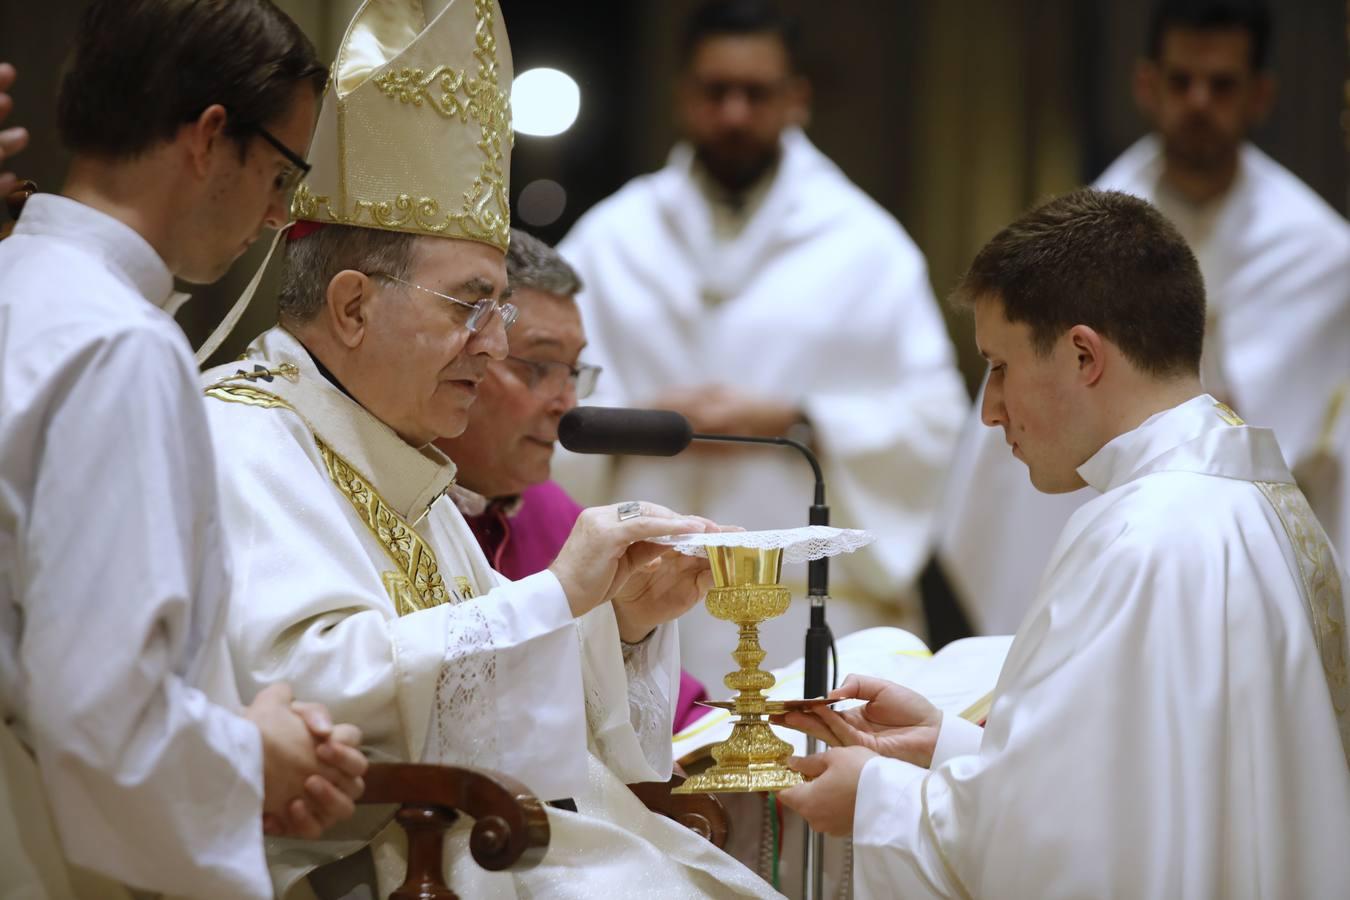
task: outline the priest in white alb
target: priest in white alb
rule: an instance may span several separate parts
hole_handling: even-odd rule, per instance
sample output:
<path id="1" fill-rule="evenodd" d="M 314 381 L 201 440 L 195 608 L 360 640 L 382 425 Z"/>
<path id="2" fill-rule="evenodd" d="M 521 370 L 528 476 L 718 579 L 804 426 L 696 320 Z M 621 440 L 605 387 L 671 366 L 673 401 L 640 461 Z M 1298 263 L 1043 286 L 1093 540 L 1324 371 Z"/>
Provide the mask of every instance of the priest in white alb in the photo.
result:
<path id="1" fill-rule="evenodd" d="M 1350 557 L 1350 323 L 1350 224 L 1309 187 L 1245 138 L 1268 113 L 1276 87 L 1269 68 L 1273 13 L 1259 0 L 1241 3 L 1163 0 L 1154 9 L 1148 57 L 1137 64 L 1134 96 L 1155 130 L 1135 143 L 1098 178 L 1096 187 L 1128 192 L 1154 203 L 1178 229 L 1194 251 L 1206 283 L 1209 308 L 1201 378 L 1206 389 L 1238 410 L 1247 420 L 1274 430 L 1284 454 L 1343 560 Z M 1037 495 L 993 433 L 972 418 L 958 446 L 939 517 L 939 560 L 978 633 L 1014 631 L 1028 607 L 1057 532 L 1091 494 Z"/>
<path id="2" fill-rule="evenodd" d="M 281 679 L 360 725 L 375 758 L 486 767 L 516 778 L 551 805 L 549 852 L 537 869 L 493 874 L 476 867 L 466 850 L 470 823 L 462 818 L 447 836 L 448 882 L 466 897 L 593 897 L 611 889 L 629 896 L 765 896 L 773 893 L 761 880 L 690 830 L 647 811 L 625 784 L 671 777 L 671 718 L 678 680 L 678 636 L 668 623 L 635 635 L 629 625 L 647 607 L 640 590 L 647 571 L 628 577 L 661 550 L 641 539 L 712 526 L 649 503 L 630 502 L 583 512 L 552 567 L 513 583 L 494 573 L 449 495 L 456 468 L 431 442 L 461 432 L 489 361 L 504 358 L 515 309 L 503 300 L 507 285 L 510 54 L 500 10 L 492 0 L 421 5 L 372 0 L 358 10 L 339 49 L 311 153 L 312 173 L 296 195 L 277 325 L 254 341 L 243 360 L 203 374 L 214 439 L 222 467 L 225 525 L 239 563 L 228 629 L 236 671 L 245 695 Z M 269 851 L 278 894 L 337 896 L 376 879 L 380 897 L 403 878 L 397 829 L 371 827 L 346 842 L 275 842 Z M 691 566 L 682 582 L 686 609 L 709 581 L 705 566 Z"/>
<path id="3" fill-rule="evenodd" d="M 926 557 L 943 474 L 969 402 L 929 281 L 924 256 L 894 217 L 849 180 L 799 127 L 809 116 L 809 86 L 798 65 L 793 25 L 770 0 L 715 0 L 701 4 L 684 33 L 677 111 L 683 135 L 662 170 L 636 178 L 581 217 L 559 248 L 586 283 L 578 297 L 593 356 L 607 372 L 592 403 L 670 408 L 688 415 L 697 431 L 798 438 L 812 446 L 824 470 L 835 525 L 868 529 L 878 537 L 874 545 L 831 563 L 831 623 L 838 635 L 877 625 L 917 625 L 915 579 Z M 640 495 L 749 529 L 805 525 L 814 482 L 802 458 L 788 449 L 697 445 L 675 459 L 560 457 L 556 476 L 574 495 L 597 502 Z M 685 665 L 704 684 L 720 685 L 732 646 L 722 624 L 700 607 L 680 620 Z M 793 612 L 764 624 L 761 635 L 769 667 L 783 666 L 801 654 L 805 620 L 805 566 L 788 566 L 783 573 L 796 598 Z"/>
<path id="4" fill-rule="evenodd" d="M 823 831 L 853 834 L 859 897 L 1076 897 L 1265 898 L 1343 896 L 1350 876 L 1350 709 L 1344 576 L 1270 429 L 1249 426 L 1199 384 L 1205 298 L 1198 265 L 1179 233 L 1153 206 L 1124 193 L 1083 190 L 1052 201 L 1004 229 L 977 255 L 957 294 L 974 309 L 978 347 L 991 364 L 982 410 L 1042 492 L 1092 491 L 1059 536 L 1033 605 L 1009 649 L 984 730 L 941 713 L 917 693 L 886 681 L 854 676 L 837 694 L 869 701 L 860 709 L 789 718 L 837 747 L 796 763 L 813 781 L 783 793 L 780 798 Z"/>

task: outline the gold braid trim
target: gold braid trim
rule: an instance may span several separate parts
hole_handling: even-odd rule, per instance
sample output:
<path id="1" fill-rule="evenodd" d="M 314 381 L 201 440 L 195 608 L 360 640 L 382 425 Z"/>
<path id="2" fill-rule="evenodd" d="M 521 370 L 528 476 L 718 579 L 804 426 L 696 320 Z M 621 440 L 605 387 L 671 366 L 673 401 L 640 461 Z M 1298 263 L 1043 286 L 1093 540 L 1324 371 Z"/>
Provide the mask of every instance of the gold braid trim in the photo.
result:
<path id="1" fill-rule="evenodd" d="M 386 504 L 370 483 L 345 460 L 328 446 L 311 428 L 311 432 L 331 480 L 356 511 L 359 517 L 395 564 L 397 570 L 383 573 L 382 582 L 399 616 L 449 602 L 451 598 L 440 575 L 434 551 L 412 527 Z M 294 407 L 281 397 L 248 385 L 230 384 L 237 374 L 214 384 L 204 392 L 210 398 L 264 408 L 282 408 L 295 412 Z M 462 592 L 465 600 L 474 596 L 467 578 L 457 577 L 456 581 L 469 588 Z"/>
<path id="2" fill-rule="evenodd" d="M 1340 580 L 1328 540 L 1301 491 L 1294 484 L 1257 482 L 1257 486 L 1273 508 L 1293 547 L 1303 590 L 1303 596 L 1316 647 L 1320 656 L 1348 763 L 1350 763 L 1350 675 L 1347 671 L 1347 636 Z"/>
<path id="3" fill-rule="evenodd" d="M 397 567 L 398 571 L 385 574 L 384 581 L 399 616 L 447 603 L 451 599 L 440 574 L 433 550 L 411 526 L 388 506 L 365 478 L 315 434 L 315 441 L 331 480 L 349 502 Z M 391 586 L 391 575 L 398 583 Z"/>

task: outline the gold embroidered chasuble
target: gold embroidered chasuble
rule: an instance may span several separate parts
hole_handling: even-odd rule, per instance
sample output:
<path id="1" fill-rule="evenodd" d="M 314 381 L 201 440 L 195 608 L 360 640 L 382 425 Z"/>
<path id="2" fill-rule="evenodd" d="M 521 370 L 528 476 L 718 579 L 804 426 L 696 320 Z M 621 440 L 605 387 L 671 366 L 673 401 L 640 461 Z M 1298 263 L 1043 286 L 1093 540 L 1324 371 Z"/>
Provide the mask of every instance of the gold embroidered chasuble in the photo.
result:
<path id="1" fill-rule="evenodd" d="M 513 583 L 494 573 L 446 492 L 454 466 L 434 448 L 412 448 L 322 376 L 298 341 L 278 326 L 256 340 L 243 360 L 203 373 L 203 383 L 222 472 L 222 496 L 237 576 L 228 630 L 242 692 L 250 694 L 271 681 L 288 680 L 299 696 L 327 703 L 337 719 L 359 724 L 375 757 L 483 766 L 514 775 L 542 798 L 574 797 L 584 814 L 553 822 L 553 854 L 567 867 L 605 859 L 595 873 L 612 885 L 659 871 L 662 882 L 690 887 L 690 895 L 757 896 L 768 892 L 754 875 L 680 826 L 648 813 L 623 786 L 630 781 L 668 779 L 671 765 L 670 714 L 678 683 L 678 646 L 673 628 L 663 628 L 633 660 L 622 658 L 615 619 L 608 603 L 574 621 L 556 579 L 547 571 Z M 270 856 L 280 893 L 309 869 L 369 840 L 368 832 L 353 843 L 274 842 Z M 457 889 L 476 896 L 517 896 L 516 875 L 484 873 L 458 844 L 447 855 Z M 520 883 L 536 893 L 554 882 L 547 863 Z M 594 895 L 604 885 L 583 877 L 575 882 L 577 896 Z M 467 840 L 467 824 L 450 835 L 452 843 Z M 378 859 L 388 847 L 377 838 Z"/>

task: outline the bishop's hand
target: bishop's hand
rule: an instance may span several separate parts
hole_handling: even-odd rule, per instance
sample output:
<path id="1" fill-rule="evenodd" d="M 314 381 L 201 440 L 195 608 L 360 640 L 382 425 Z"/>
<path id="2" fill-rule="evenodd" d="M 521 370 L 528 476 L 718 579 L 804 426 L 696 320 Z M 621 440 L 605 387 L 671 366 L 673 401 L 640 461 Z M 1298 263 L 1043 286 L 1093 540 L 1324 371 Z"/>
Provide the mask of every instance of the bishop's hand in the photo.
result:
<path id="1" fill-rule="evenodd" d="M 815 737 L 834 747 L 862 747 L 880 755 L 905 761 L 926 768 L 930 766 L 942 719 L 942 711 L 917 692 L 883 679 L 850 674 L 841 686 L 829 694 L 829 699 L 862 699 L 867 701 L 863 706 L 838 712 L 825 706 L 814 707 L 809 712 L 794 712 L 772 718 L 774 722 Z"/>
<path id="2" fill-rule="evenodd" d="M 658 504 L 629 502 L 583 510 L 564 545 L 549 569 L 561 584 L 574 617 L 579 617 L 614 596 L 635 572 L 666 552 L 667 547 L 644 542 L 649 538 L 672 534 L 704 533 L 717 530 L 717 526 L 708 520 L 692 516 L 684 516 Z"/>
<path id="3" fill-rule="evenodd" d="M 635 570 L 619 590 L 614 599 L 613 606 L 622 640 L 628 643 L 640 642 L 657 626 L 677 618 L 695 605 L 707 592 L 712 584 L 711 570 L 707 559 L 669 551 Z"/>

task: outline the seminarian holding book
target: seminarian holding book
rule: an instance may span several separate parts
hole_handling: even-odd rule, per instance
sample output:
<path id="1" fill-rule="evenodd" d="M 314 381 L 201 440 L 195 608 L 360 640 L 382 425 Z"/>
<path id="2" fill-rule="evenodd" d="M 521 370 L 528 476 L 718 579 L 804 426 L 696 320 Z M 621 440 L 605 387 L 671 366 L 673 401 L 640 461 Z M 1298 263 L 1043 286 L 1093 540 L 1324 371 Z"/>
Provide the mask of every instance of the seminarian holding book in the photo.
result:
<path id="1" fill-rule="evenodd" d="M 917 693 L 879 679 L 852 677 L 835 694 L 869 701 L 856 710 L 789 715 L 789 724 L 817 735 L 836 748 L 794 763 L 813 780 L 779 795 L 818 829 L 854 837 L 857 897 L 1344 898 L 1350 883 L 1350 684 L 1347 680 L 1345 580 L 1323 531 L 1290 473 L 1271 430 L 1245 425 L 1238 414 L 1202 391 L 1198 374 L 1205 319 L 1204 289 L 1195 258 L 1174 227 L 1146 202 L 1120 193 L 1082 190 L 1049 202 L 1003 230 L 977 255 L 956 296 L 974 311 L 977 343 L 991 366 L 982 408 L 985 425 L 998 426 L 1037 489 L 1051 494 L 1091 486 L 1098 494 L 1075 513 L 1059 537 L 1036 598 L 1008 653 L 985 729 L 943 714 Z"/>

